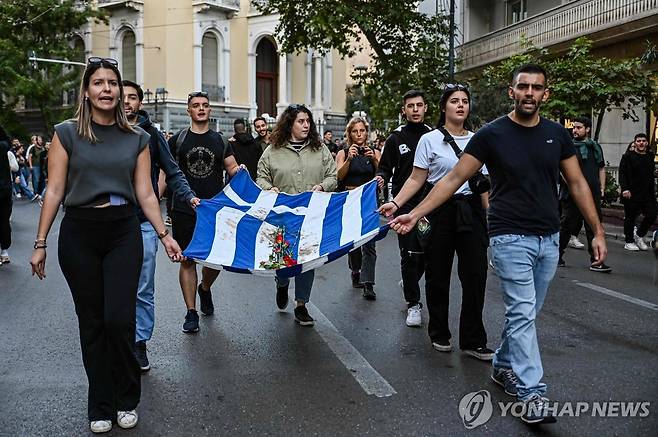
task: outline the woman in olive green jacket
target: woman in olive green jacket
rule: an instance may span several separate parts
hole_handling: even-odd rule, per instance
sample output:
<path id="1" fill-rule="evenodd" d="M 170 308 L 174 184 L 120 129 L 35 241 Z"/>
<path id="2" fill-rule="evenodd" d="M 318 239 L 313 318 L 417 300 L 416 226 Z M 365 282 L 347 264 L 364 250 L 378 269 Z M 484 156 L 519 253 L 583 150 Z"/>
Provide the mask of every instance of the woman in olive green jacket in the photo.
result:
<path id="1" fill-rule="evenodd" d="M 282 114 L 271 136 L 271 146 L 265 150 L 258 164 L 257 183 L 262 189 L 291 194 L 296 194 L 307 191 L 334 191 L 337 185 L 335 162 L 330 152 L 321 142 L 311 111 L 303 105 L 290 105 Z M 308 313 L 305 305 L 309 300 L 314 277 L 314 270 L 309 270 L 295 277 L 295 293 L 296 307 L 294 311 L 296 322 L 303 326 L 314 326 L 314 320 Z M 287 307 L 289 279 L 276 277 L 277 291 L 276 300 L 278 308 L 282 310 Z"/>

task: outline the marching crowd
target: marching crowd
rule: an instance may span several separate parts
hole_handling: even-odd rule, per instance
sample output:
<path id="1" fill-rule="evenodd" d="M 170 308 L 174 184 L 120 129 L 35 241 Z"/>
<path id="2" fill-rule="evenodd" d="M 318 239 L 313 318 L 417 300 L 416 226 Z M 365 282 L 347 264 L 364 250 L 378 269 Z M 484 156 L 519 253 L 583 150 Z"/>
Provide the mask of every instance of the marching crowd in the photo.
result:
<path id="1" fill-rule="evenodd" d="M 199 277 L 196 264 L 181 254 L 191 241 L 196 222 L 195 207 L 221 192 L 227 179 L 243 168 L 262 189 L 293 194 L 309 191 L 349 191 L 375 178 L 384 196 L 379 210 L 398 234 L 402 295 L 407 304 L 406 326 L 419 327 L 423 325 L 421 281 L 424 274 L 429 338 L 433 349 L 447 354 L 454 349 L 448 315 L 453 259 L 457 256 L 457 274 L 462 290 L 458 345 L 464 353 L 493 364 L 491 379 L 527 406 L 522 419 L 530 424 L 555 422 L 547 400 L 535 323 L 565 248 L 585 224 L 591 271 L 610 272 L 600 207 L 605 175 L 602 148 L 590 138 L 591 121 L 584 117 L 575 120 L 571 134 L 559 124 L 539 116 L 541 104 L 548 98 L 547 74 L 539 65 L 524 65 L 514 72 L 508 91 L 514 110 L 474 132 L 470 123 L 471 95 L 467 85 L 447 84 L 440 99 L 439 118 L 434 128 L 426 123 L 427 100 L 421 90 L 409 90 L 401 99 L 404 124 L 371 145 L 368 121 L 358 116 L 347 122 L 344 144 L 335 140 L 330 130 L 321 137 L 311 111 L 305 105 L 292 104 L 284 110 L 271 132 L 262 116 L 253 121 L 256 138 L 249 134 L 245 120 L 236 120 L 231 138 L 210 129 L 211 104 L 206 92 L 190 92 L 186 103 L 191 125 L 176 133 L 162 134 L 142 108 L 143 92 L 139 84 L 122 79 L 116 61 L 109 58 L 89 58 L 82 82 L 76 118 L 57 124 L 51 143 L 35 135 L 28 150 L 0 130 L 0 261 L 9 262 L 11 197 L 43 202 L 31 262 L 33 274 L 45 279 L 47 237 L 61 203 L 65 211 L 59 234 L 59 264 L 72 293 L 79 324 L 83 362 L 89 380 L 88 415 L 92 432 L 108 432 L 114 423 L 123 428 L 135 427 L 141 391 L 140 373 L 150 370 L 146 347 L 154 328 L 155 261 L 159 241 L 172 261 L 180 263 L 179 280 L 186 311 L 182 329 L 186 333 L 199 332 L 198 295 L 200 312 L 210 317 L 214 312 L 212 289 L 220 271 L 203 266 Z M 653 157 L 645 134 L 638 134 L 622 159 L 620 174 L 627 250 L 646 250 L 645 237 L 656 216 Z M 482 316 L 489 265 L 500 280 L 505 306 L 505 326 L 497 350 L 490 349 Z M 350 252 L 347 260 L 352 286 L 363 289 L 363 298 L 376 301 L 376 244 L 373 240 Z M 294 321 L 305 327 L 315 323 L 307 309 L 314 281 L 314 270 L 295 276 Z M 283 311 L 288 305 L 289 279 L 275 278 L 276 306 Z M 167 191 L 171 202 L 167 207 L 172 233 L 161 216 L 158 201 Z M 634 226 L 640 213 L 643 221 Z"/>

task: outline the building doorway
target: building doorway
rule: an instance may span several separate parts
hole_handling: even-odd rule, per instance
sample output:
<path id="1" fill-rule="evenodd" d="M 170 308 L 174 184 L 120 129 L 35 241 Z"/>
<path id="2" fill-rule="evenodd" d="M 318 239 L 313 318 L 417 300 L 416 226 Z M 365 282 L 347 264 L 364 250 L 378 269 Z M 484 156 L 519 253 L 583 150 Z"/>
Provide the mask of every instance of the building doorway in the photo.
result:
<path id="1" fill-rule="evenodd" d="M 267 112 L 271 117 L 276 115 L 277 92 L 278 70 L 278 58 L 276 49 L 273 42 L 267 38 L 263 38 L 256 47 L 256 99 L 258 116 Z"/>

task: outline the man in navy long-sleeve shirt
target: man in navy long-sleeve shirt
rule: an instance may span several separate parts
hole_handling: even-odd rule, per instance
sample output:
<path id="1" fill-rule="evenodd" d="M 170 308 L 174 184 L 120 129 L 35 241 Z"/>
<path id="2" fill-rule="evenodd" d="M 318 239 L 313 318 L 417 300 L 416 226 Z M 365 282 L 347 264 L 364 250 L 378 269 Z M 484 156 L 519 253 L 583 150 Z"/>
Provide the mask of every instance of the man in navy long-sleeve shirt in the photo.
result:
<path id="1" fill-rule="evenodd" d="M 160 197 L 158 185 L 159 176 L 161 171 L 166 175 L 166 182 L 170 189 L 180 197 L 185 199 L 194 209 L 200 201 L 190 187 L 183 173 L 172 156 L 167 143 L 160 131 L 153 126 L 147 113 L 142 110 L 143 91 L 139 85 L 126 79 L 122 83 L 124 92 L 124 109 L 130 123 L 139 126 L 151 135 L 149 146 L 151 161 L 151 176 L 154 192 Z M 146 351 L 146 343 L 151 337 L 154 325 L 154 288 L 155 262 L 158 244 L 158 235 L 141 210 L 137 213 L 140 219 L 144 251 L 142 268 L 137 293 L 136 322 L 136 342 L 135 355 L 142 371 L 148 371 L 150 367 Z"/>

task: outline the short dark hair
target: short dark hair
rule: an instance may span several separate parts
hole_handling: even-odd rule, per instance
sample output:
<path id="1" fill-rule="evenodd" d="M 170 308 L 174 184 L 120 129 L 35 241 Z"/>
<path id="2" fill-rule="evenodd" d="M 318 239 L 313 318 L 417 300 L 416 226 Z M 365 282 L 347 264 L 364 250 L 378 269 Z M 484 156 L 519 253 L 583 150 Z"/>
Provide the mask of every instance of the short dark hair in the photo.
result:
<path id="1" fill-rule="evenodd" d="M 637 133 L 634 137 L 634 141 L 638 139 L 639 138 L 643 138 L 647 140 L 648 142 L 648 136 L 644 133 Z"/>
<path id="2" fill-rule="evenodd" d="M 330 129 L 326 129 L 328 130 L 325 130 L 323 135 L 328 133 L 332 133 L 333 135 L 333 131 Z"/>
<path id="3" fill-rule="evenodd" d="M 132 87 L 136 89 L 138 96 L 140 102 L 142 102 L 144 97 L 144 93 L 140 85 L 130 80 L 124 80 L 126 79 L 122 80 L 122 86 L 124 87 L 129 86 L 127 87 Z"/>
<path id="4" fill-rule="evenodd" d="M 242 118 L 238 118 L 236 119 L 235 119 L 233 124 L 235 128 L 235 126 L 242 125 L 246 127 L 246 124 L 244 119 Z"/>
<path id="5" fill-rule="evenodd" d="M 257 121 L 262 121 L 266 123 L 267 125 L 267 122 L 265 118 L 261 116 L 256 117 L 253 121 L 254 127 Z"/>
<path id="6" fill-rule="evenodd" d="M 536 74 L 541 74 L 545 77 L 545 82 L 548 82 L 548 76 L 544 68 L 537 64 L 527 63 L 529 64 L 524 64 L 516 68 L 512 73 L 511 82 L 514 83 L 519 74 L 523 73 Z"/>
<path id="7" fill-rule="evenodd" d="M 577 122 L 583 124 L 586 128 L 590 128 L 591 130 L 592 124 L 591 119 L 587 117 L 583 116 L 579 116 L 579 117 L 574 118 L 573 122 Z"/>
<path id="8" fill-rule="evenodd" d="M 404 93 L 402 100 L 404 106 L 407 100 L 413 98 L 417 97 L 421 97 L 423 100 L 423 102 L 426 102 L 424 91 L 423 91 L 419 89 L 412 89 Z"/>

